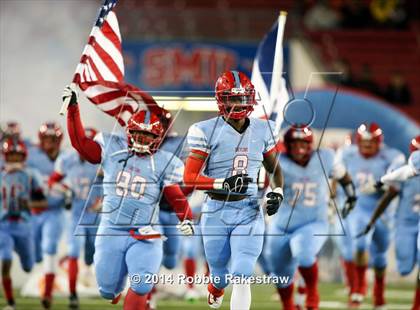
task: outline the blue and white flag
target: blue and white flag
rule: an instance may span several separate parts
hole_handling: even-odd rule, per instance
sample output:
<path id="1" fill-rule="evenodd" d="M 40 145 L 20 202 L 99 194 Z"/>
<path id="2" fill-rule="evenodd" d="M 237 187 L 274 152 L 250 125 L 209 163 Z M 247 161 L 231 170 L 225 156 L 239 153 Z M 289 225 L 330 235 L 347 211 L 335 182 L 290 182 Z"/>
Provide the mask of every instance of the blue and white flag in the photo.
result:
<path id="1" fill-rule="evenodd" d="M 283 76 L 283 36 L 287 12 L 281 12 L 278 19 L 269 32 L 265 36 L 259 45 L 256 56 L 254 60 L 252 74 L 252 82 L 256 88 L 258 104 L 255 109 L 252 116 L 260 118 L 268 118 L 276 122 L 276 132 L 278 132 L 283 121 L 283 110 L 289 98 L 285 80 Z"/>

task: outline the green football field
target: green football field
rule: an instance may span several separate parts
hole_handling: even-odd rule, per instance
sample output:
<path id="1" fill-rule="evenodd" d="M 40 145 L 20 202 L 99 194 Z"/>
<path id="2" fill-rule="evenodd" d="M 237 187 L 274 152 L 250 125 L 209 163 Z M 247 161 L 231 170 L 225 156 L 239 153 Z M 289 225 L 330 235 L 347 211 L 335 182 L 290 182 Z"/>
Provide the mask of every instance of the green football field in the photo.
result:
<path id="1" fill-rule="evenodd" d="M 386 294 L 388 303 L 388 310 L 409 310 L 411 307 L 411 303 L 414 291 L 412 286 L 405 284 L 400 285 L 392 285 L 388 286 Z M 338 284 L 323 284 L 320 286 L 321 294 L 321 309 L 346 309 L 346 296 L 342 286 Z M 252 289 L 253 294 L 252 309 L 277 310 L 281 309 L 278 301 L 273 300 L 273 296 L 274 290 L 272 286 L 266 285 L 254 285 Z M 158 309 L 178 309 L 182 310 L 191 309 L 208 309 L 205 298 L 192 302 L 180 300 L 163 300 L 158 303 Z M 80 309 L 99 309 L 103 310 L 110 309 L 122 309 L 122 300 L 118 305 L 114 306 L 100 299 L 95 299 L 82 299 Z M 17 309 L 32 310 L 41 309 L 38 299 L 32 298 L 17 298 Z M 61 298 L 56 298 L 52 309 L 68 309 L 67 304 L 67 299 Z M 229 290 L 221 309 L 229 309 Z M 372 309 L 370 297 L 360 309 Z M 1 297 L 0 309 L 3 306 L 5 298 Z"/>

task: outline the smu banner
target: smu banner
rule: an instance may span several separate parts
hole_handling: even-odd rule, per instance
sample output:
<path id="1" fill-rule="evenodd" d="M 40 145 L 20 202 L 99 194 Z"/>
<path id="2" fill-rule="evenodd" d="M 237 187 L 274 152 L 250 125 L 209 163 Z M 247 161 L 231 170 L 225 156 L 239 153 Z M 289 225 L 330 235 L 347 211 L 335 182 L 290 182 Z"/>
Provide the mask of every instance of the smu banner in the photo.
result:
<path id="1" fill-rule="evenodd" d="M 227 43 L 215 44 L 203 44 L 168 42 L 162 43 L 125 42 L 123 46 L 124 57 L 126 68 L 126 81 L 135 84 L 154 95 L 197 96 L 213 95 L 215 81 L 221 72 L 233 69 L 242 71 L 250 76 L 253 62 L 258 44 L 231 44 Z"/>

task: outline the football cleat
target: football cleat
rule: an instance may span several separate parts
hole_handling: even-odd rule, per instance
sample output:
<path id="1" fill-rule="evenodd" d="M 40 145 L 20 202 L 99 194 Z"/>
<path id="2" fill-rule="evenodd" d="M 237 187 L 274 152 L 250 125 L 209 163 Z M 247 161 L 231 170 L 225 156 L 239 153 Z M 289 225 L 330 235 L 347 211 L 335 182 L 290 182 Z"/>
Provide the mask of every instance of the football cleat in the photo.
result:
<path id="1" fill-rule="evenodd" d="M 112 299 L 110 303 L 114 305 L 117 304 L 118 304 L 119 301 L 122 295 L 121 293 L 119 294 L 113 299 Z"/>
<path id="2" fill-rule="evenodd" d="M 44 310 L 45 309 L 50 309 L 51 307 L 52 301 L 51 303 L 51 298 L 44 298 L 41 300 L 41 304 Z"/>
<path id="3" fill-rule="evenodd" d="M 77 294 L 71 294 L 69 297 L 69 309 L 79 309 L 79 302 Z"/>
<path id="4" fill-rule="evenodd" d="M 357 293 L 353 293 L 350 295 L 349 308 L 351 309 L 355 309 L 359 308 L 362 303 L 364 299 L 364 296 L 361 294 Z"/>
<path id="5" fill-rule="evenodd" d="M 223 300 L 223 295 L 222 295 L 218 297 L 215 296 L 209 292 L 208 291 L 207 300 L 208 304 L 210 308 L 215 309 L 217 309 L 221 307 Z"/>

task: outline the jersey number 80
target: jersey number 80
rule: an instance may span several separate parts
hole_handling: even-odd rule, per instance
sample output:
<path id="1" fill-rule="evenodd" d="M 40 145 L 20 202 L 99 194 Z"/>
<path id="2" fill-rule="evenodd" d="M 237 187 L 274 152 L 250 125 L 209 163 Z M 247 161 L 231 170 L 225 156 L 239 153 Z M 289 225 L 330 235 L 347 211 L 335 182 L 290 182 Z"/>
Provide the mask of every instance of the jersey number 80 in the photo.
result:
<path id="1" fill-rule="evenodd" d="M 138 175 L 133 176 L 128 172 L 124 171 L 120 171 L 117 176 L 116 181 L 116 194 L 120 196 L 127 196 L 129 190 L 131 195 L 134 199 L 138 199 L 143 197 L 145 191 L 146 183 L 146 179 Z"/>

